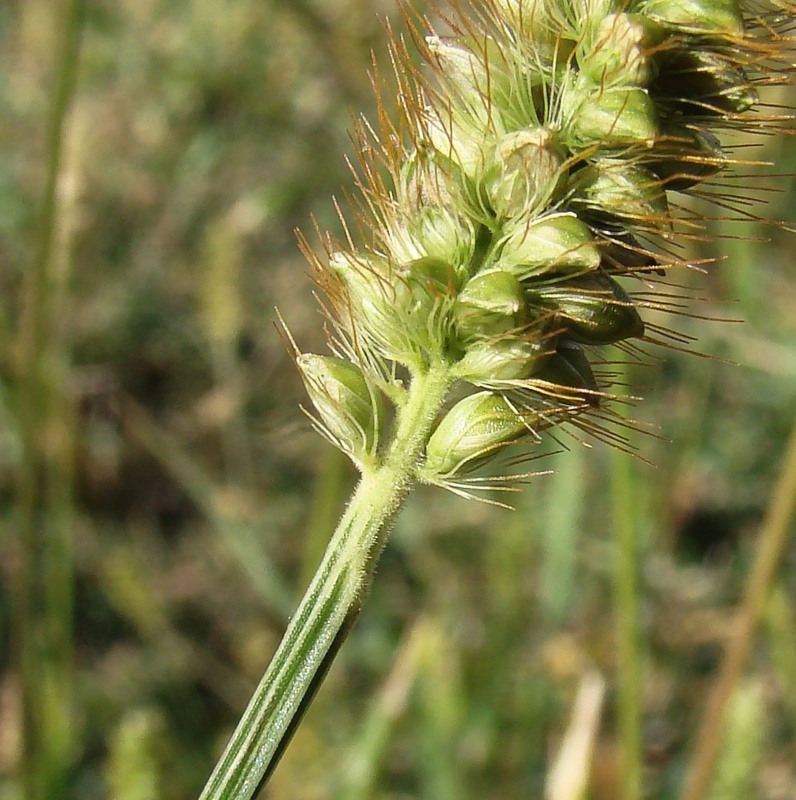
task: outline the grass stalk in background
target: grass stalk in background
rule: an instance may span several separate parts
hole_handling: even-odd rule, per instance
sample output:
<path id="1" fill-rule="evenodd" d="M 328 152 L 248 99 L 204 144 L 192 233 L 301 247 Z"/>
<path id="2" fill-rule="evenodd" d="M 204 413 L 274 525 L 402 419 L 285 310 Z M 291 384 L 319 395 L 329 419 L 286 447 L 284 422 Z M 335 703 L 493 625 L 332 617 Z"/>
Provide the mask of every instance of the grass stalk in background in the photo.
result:
<path id="1" fill-rule="evenodd" d="M 634 503 L 637 493 L 634 489 L 633 466 L 626 453 L 616 452 L 613 456 L 611 468 L 611 488 L 613 516 L 614 556 L 613 566 L 615 611 L 616 615 L 618 720 L 622 753 L 622 800 L 639 800 L 642 796 L 642 665 L 639 599 L 639 547 L 637 527 L 634 523 Z"/>
<path id="2" fill-rule="evenodd" d="M 789 539 L 790 526 L 796 509 L 796 425 L 794 425 L 783 461 L 781 471 L 762 525 L 754 559 L 726 646 L 726 650 L 701 723 L 681 800 L 702 800 L 710 784 L 721 741 L 727 705 L 741 677 L 764 611 L 765 604 Z"/>
<path id="3" fill-rule="evenodd" d="M 736 686 L 728 703 L 720 737 L 721 741 L 713 779 L 709 789 L 704 795 L 705 800 L 746 800 L 756 796 L 757 771 L 766 743 L 767 726 L 766 707 L 762 682 L 755 678 L 741 682 Z"/>
<path id="4" fill-rule="evenodd" d="M 254 469 L 251 456 L 250 439 L 244 415 L 245 386 L 237 350 L 240 342 L 245 315 L 241 312 L 244 300 L 240 285 L 240 267 L 243 257 L 242 237 L 244 224 L 238 219 L 243 216 L 238 209 L 235 208 L 209 226 L 204 236 L 202 260 L 202 279 L 200 284 L 201 316 L 209 346 L 212 366 L 218 392 L 226 406 L 221 431 L 226 471 L 232 483 L 250 492 L 254 482 Z"/>
<path id="5" fill-rule="evenodd" d="M 406 710 L 411 692 L 424 665 L 434 654 L 431 648 L 434 641 L 428 620 L 421 616 L 404 636 L 397 651 L 390 673 L 362 723 L 362 730 L 356 742 L 350 749 L 341 773 L 340 784 L 335 796 L 339 800 L 365 800 L 373 796 L 379 773 L 379 766 L 398 720 Z"/>
<path id="6" fill-rule="evenodd" d="M 25 800 L 51 800 L 63 794 L 73 756 L 74 722 L 72 687 L 72 641 L 73 581 L 71 516 L 72 499 L 68 388 L 64 385 L 66 346 L 55 326 L 65 311 L 57 269 L 64 266 L 65 253 L 58 253 L 64 151 L 68 133 L 68 120 L 76 89 L 84 10 L 84 0 L 69 0 L 59 4 L 57 25 L 58 46 L 52 69 L 54 82 L 45 133 L 45 178 L 36 233 L 35 258 L 28 273 L 18 334 L 19 380 L 17 415 L 22 448 L 18 493 L 21 556 L 18 592 L 18 632 L 23 721 L 21 774 Z"/>
<path id="7" fill-rule="evenodd" d="M 591 762 L 596 739 L 598 734 L 606 687 L 605 681 L 599 673 L 586 671 L 581 680 L 572 710 L 571 719 L 555 761 L 548 775 L 545 792 L 545 800 L 580 800 L 586 796 L 589 783 Z"/>
<path id="8" fill-rule="evenodd" d="M 544 554 L 541 570 L 539 594 L 545 606 L 546 624 L 552 631 L 559 627 L 569 611 L 577 578 L 579 534 L 582 530 L 585 494 L 582 490 L 585 478 L 585 453 L 578 448 L 561 454 L 557 459 L 555 473 L 547 481 L 547 490 L 541 498 L 545 523 L 541 535 Z"/>

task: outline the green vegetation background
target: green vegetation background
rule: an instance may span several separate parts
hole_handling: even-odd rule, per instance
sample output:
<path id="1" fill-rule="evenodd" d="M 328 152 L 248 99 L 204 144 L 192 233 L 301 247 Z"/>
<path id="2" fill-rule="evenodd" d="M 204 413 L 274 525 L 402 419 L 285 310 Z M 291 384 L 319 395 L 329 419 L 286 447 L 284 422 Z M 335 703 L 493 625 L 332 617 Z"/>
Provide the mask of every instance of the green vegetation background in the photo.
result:
<path id="1" fill-rule="evenodd" d="M 69 765 L 58 797 L 179 800 L 197 795 L 308 579 L 356 476 L 309 428 L 297 405 L 305 401 L 299 379 L 272 322 L 277 304 L 303 350 L 323 350 L 322 324 L 293 228 L 337 227 L 332 199 L 353 185 L 346 163 L 351 115 L 371 111 L 370 51 L 387 71 L 385 18 L 402 25 L 392 0 L 99 0 L 88 4 L 79 78 L 60 184 L 56 298 L 51 317 L 57 347 L 53 369 L 63 405 L 54 433 L 74 491 L 66 502 L 74 544 L 74 716 L 66 732 Z M 687 307 L 695 315 L 745 320 L 656 319 L 698 339 L 693 347 L 716 360 L 656 349 L 631 369 L 632 392 L 646 398 L 628 412 L 645 434 L 629 434 L 643 461 L 562 437 L 566 451 L 538 462 L 557 474 L 532 480 L 512 513 L 428 490 L 415 492 L 386 550 L 364 614 L 273 779 L 270 796 L 284 800 L 379 798 L 540 798 L 582 677 L 595 671 L 607 681 L 589 798 L 608 800 L 618 797 L 617 668 L 614 525 L 618 504 L 628 507 L 637 547 L 645 778 L 648 798 L 674 797 L 749 565 L 794 414 L 796 391 L 796 290 L 793 237 L 758 223 L 710 225 L 733 238 L 689 243 L 696 257 L 727 257 L 705 273 L 677 276 L 700 296 Z M 13 591 L 21 558 L 15 489 L 21 456 L 15 396 L 25 364 L 20 361 L 22 287 L 33 257 L 46 151 L 44 133 L 59 28 L 52 0 L 5 0 L 0 6 L 0 546 L 4 584 L 0 598 L 0 798 L 18 798 L 20 678 Z M 791 545 L 772 592 L 756 647 L 733 704 L 714 798 L 785 800 L 796 796 L 796 552 Z M 774 162 L 781 176 L 751 200 L 750 211 L 775 220 L 796 217 L 796 151 L 784 136 L 738 152 Z M 618 458 L 626 462 L 623 500 L 612 487 Z"/>

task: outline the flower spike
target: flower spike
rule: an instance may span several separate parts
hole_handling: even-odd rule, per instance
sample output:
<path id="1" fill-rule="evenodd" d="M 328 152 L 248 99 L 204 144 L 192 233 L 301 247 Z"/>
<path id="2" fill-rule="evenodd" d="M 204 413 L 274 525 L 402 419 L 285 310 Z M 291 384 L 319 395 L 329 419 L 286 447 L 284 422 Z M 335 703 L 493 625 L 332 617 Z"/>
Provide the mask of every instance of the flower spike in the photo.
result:
<path id="1" fill-rule="evenodd" d="M 541 434 L 598 440 L 633 453 L 623 429 L 634 426 L 614 411 L 608 346 L 634 358 L 639 340 L 678 348 L 690 341 L 643 319 L 646 310 L 679 306 L 676 295 L 655 292 L 653 277 L 684 265 L 678 246 L 687 238 L 706 238 L 706 221 L 680 203 L 678 195 L 708 196 L 703 187 L 712 179 L 730 180 L 744 164 L 721 139 L 725 132 L 771 133 L 791 122 L 769 111 L 760 98 L 790 77 L 794 4 L 782 0 L 455 0 L 436 30 L 404 0 L 407 37 L 390 36 L 391 87 L 374 66 L 378 108 L 374 122 L 360 121 L 354 134 L 356 194 L 340 217 L 343 237 L 320 234 L 320 249 L 299 238 L 323 292 L 332 356 L 294 353 L 314 406 L 316 428 L 353 460 L 362 477 L 278 650 L 201 799 L 251 798 L 271 771 L 360 608 L 393 519 L 413 484 L 424 481 L 468 497 L 491 481 L 476 474 L 510 447 L 520 449 L 514 465 L 528 459 Z M 739 216 L 751 214 L 725 184 L 712 199 Z M 494 488 L 511 491 L 510 476 L 500 476 Z M 417 67 L 408 45 L 414 42 L 425 65 Z"/>

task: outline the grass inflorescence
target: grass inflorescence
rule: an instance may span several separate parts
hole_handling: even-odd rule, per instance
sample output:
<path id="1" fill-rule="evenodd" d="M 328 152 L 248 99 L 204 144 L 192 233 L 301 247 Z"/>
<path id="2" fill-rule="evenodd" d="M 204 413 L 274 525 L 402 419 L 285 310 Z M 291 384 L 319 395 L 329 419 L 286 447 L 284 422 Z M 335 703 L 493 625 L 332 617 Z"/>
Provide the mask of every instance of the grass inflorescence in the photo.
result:
<path id="1" fill-rule="evenodd" d="M 683 207 L 683 199 L 719 176 L 725 183 L 712 199 L 742 216 L 745 195 L 731 193 L 732 175 L 748 166 L 741 153 L 722 146 L 720 134 L 741 130 L 768 133 L 787 124 L 787 116 L 757 109 L 759 92 L 787 80 L 788 6 L 741 8 L 737 3 L 495 2 L 440 15 L 446 36 L 428 33 L 431 24 L 405 9 L 409 37 L 392 37 L 389 89 L 378 72 L 373 77 L 380 98 L 376 124 L 363 120 L 356 131 L 358 197 L 353 199 L 353 224 L 342 217 L 344 241 L 325 235 L 321 254 L 303 245 L 330 300 L 331 349 L 362 374 L 361 398 L 378 424 L 363 441 L 360 419 L 351 436 L 329 435 L 330 415 L 346 418 L 355 399 L 338 397 L 332 387 L 320 413 L 328 437 L 357 461 L 365 453 L 378 464 L 378 440 L 388 441 L 381 396 L 398 409 L 404 398 L 404 376 L 445 362 L 452 380 L 480 394 L 462 398 L 431 437 L 418 479 L 448 486 L 508 444 L 529 441 L 566 422 L 621 446 L 623 438 L 603 424 L 612 419 L 611 357 L 604 354 L 605 345 L 619 345 L 628 355 L 639 356 L 641 342 L 679 346 L 677 333 L 643 320 L 645 309 L 682 309 L 674 272 L 695 265 L 683 255 L 683 241 L 707 236 L 705 219 Z M 317 362 L 306 377 L 317 386 Z M 424 66 L 417 68 L 412 49 L 419 50 Z"/>
<path id="2" fill-rule="evenodd" d="M 706 183 L 750 164 L 721 143 L 722 133 L 776 130 L 788 121 L 784 114 L 759 113 L 760 93 L 788 78 L 790 4 L 740 5 L 732 0 L 587 0 L 491 0 L 441 13 L 436 26 L 404 6 L 407 35 L 390 37 L 390 80 L 373 71 L 378 103 L 375 124 L 363 119 L 355 130 L 357 195 L 350 198 L 351 213 L 338 209 L 343 236 L 321 233 L 318 251 L 301 235 L 301 245 L 328 300 L 323 307 L 332 355 L 304 355 L 286 333 L 314 407 L 313 426 L 356 464 L 362 478 L 286 635 L 203 795 L 208 798 L 249 796 L 268 777 L 360 609 L 392 521 L 414 483 L 433 484 L 471 498 L 483 490 L 510 489 L 529 473 L 485 480 L 479 473 L 510 445 L 531 453 L 543 435 L 576 428 L 576 438 L 596 438 L 630 450 L 621 418 L 613 407 L 622 374 L 610 345 L 629 358 L 642 359 L 647 344 L 681 345 L 677 333 L 643 318 L 648 310 L 677 310 L 674 271 L 694 266 L 683 253 L 683 242 L 706 237 L 706 220 L 680 200 L 695 194 L 743 216 L 745 197 L 701 191 Z M 628 512 L 620 521 L 617 584 L 622 662 L 628 680 L 621 707 L 626 766 L 625 798 L 641 795 L 641 769 L 635 558 Z"/>

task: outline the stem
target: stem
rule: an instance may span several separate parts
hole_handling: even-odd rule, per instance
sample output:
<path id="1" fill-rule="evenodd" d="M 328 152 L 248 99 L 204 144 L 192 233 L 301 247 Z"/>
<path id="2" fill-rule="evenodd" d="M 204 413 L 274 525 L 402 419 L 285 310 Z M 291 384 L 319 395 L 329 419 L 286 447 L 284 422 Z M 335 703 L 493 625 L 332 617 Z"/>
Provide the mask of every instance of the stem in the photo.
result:
<path id="1" fill-rule="evenodd" d="M 617 452 L 613 455 L 612 482 L 615 550 L 614 581 L 615 603 L 617 611 L 618 663 L 618 708 L 619 726 L 622 749 L 622 785 L 621 800 L 639 800 L 642 796 L 642 782 L 641 681 L 638 594 L 638 550 L 632 515 L 632 499 L 634 495 L 629 457 L 626 453 Z"/>
<path id="2" fill-rule="evenodd" d="M 777 568 L 781 562 L 789 537 L 789 526 L 796 510 L 796 425 L 794 425 L 779 478 L 764 519 L 752 568 L 745 585 L 743 596 L 730 636 L 727 641 L 723 660 L 701 724 L 689 770 L 680 800 L 702 800 L 705 796 L 712 777 L 722 735 L 726 707 L 741 674 L 751 648 Z"/>
<path id="3" fill-rule="evenodd" d="M 365 472 L 326 550 L 324 557 L 277 650 L 201 796 L 201 800 L 246 800 L 254 795 L 273 769 L 292 732 L 331 663 L 335 653 L 355 621 L 391 524 L 411 486 L 414 474 L 434 420 L 445 398 L 450 382 L 447 366 L 437 365 L 413 379 L 406 405 L 399 412 L 394 436 L 381 466 Z"/>
<path id="4" fill-rule="evenodd" d="M 67 340 L 54 327 L 66 314 L 57 304 L 65 295 L 62 275 L 67 259 L 65 241 L 57 252 L 58 235 L 64 233 L 63 204 L 59 195 L 59 180 L 62 176 L 68 117 L 76 87 L 85 0 L 67 0 L 61 4 L 56 27 L 61 33 L 53 73 L 55 80 L 46 128 L 46 173 L 36 230 L 36 252 L 24 285 L 19 329 L 17 414 L 22 451 L 18 488 L 21 559 L 17 588 L 19 660 L 22 691 L 22 726 L 21 769 L 22 795 L 27 800 L 41 800 L 63 797 L 76 736 L 72 710 L 72 624 L 73 588 L 71 526 L 72 455 L 69 404 L 64 386 Z"/>

